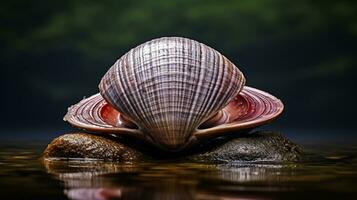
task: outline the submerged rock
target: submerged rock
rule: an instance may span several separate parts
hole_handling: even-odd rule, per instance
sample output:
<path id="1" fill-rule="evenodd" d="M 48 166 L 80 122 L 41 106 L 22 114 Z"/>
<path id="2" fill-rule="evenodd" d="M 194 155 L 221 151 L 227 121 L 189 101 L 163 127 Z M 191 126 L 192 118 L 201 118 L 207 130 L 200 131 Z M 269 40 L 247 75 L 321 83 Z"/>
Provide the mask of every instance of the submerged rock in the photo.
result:
<path id="1" fill-rule="evenodd" d="M 66 134 L 55 139 L 49 144 L 44 152 L 44 158 L 87 158 L 109 160 L 121 162 L 134 162 L 147 161 L 157 157 L 156 159 L 179 159 L 184 161 L 205 162 L 271 162 L 298 161 L 302 154 L 301 148 L 279 133 L 264 131 L 260 131 L 249 134 L 243 137 L 227 139 L 219 142 L 211 142 L 210 144 L 202 145 L 193 150 L 187 152 L 175 154 L 175 153 L 165 155 L 165 153 L 156 151 L 139 144 L 129 146 L 127 141 L 120 141 L 116 138 L 105 137 L 84 133 L 74 133 Z"/>
<path id="2" fill-rule="evenodd" d="M 109 139 L 105 137 L 91 134 L 83 133 L 70 133 L 60 136 L 55 139 L 48 145 L 43 154 L 44 158 L 89 158 L 93 159 L 114 160 L 122 162 L 138 161 L 143 159 L 143 154 L 136 150 L 128 146 L 113 140 Z"/>
<path id="3" fill-rule="evenodd" d="M 220 145 L 212 147 L 212 148 L 204 152 L 196 154 L 190 157 L 191 160 L 203 162 L 276 162 L 293 161 L 297 161 L 301 158 L 302 154 L 302 149 L 297 145 L 292 142 L 287 138 L 281 134 L 273 132 L 265 131 L 259 131 L 248 135 L 247 137 L 234 138 Z"/>

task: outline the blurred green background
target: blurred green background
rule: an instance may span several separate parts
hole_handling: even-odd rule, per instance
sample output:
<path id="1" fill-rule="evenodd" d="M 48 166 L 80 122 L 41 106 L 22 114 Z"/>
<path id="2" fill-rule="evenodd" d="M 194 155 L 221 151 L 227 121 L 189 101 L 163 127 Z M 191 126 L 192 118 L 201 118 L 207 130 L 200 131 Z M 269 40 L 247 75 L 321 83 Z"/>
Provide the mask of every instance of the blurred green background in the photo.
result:
<path id="1" fill-rule="evenodd" d="M 241 0 L 237 1 L 183 0 L 172 1 L 166 0 L 126 1 L 122 0 L 110 1 L 75 1 L 20 0 L 16 1 L 2 1 L 0 8 L 0 57 L 2 92 L 1 97 L 1 124 L 3 128 L 17 129 L 21 128 L 62 127 L 67 126 L 62 120 L 68 106 L 78 102 L 82 98 L 98 92 L 97 86 L 102 76 L 118 58 L 130 49 L 150 39 L 165 36 L 182 36 L 197 40 L 218 50 L 236 64 L 245 74 L 248 85 L 268 91 L 282 99 L 286 106 L 286 111 L 282 118 L 273 125 L 283 127 L 329 129 L 355 129 L 356 110 L 356 72 L 357 59 L 356 55 L 357 35 L 357 1 L 302 0 L 298 1 L 278 0 Z"/>

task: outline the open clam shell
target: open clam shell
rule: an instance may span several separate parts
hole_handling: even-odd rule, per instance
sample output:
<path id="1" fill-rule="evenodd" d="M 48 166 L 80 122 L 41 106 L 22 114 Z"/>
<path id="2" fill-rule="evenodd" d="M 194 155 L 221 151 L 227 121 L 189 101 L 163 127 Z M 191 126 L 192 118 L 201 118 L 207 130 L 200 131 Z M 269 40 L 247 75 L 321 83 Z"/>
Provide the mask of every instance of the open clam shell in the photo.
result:
<path id="1" fill-rule="evenodd" d="M 210 123 L 206 124 L 204 123 L 194 131 L 193 136 L 198 139 L 214 137 L 225 133 L 232 132 L 241 131 L 254 128 L 268 123 L 275 119 L 282 113 L 284 106 L 282 102 L 272 95 L 260 90 L 250 87 L 244 86 L 243 90 L 227 105 L 221 110 L 222 114 L 221 116 L 210 120 Z M 133 126 L 123 118 L 122 114 L 114 108 L 98 93 L 88 98 L 84 99 L 75 105 L 71 106 L 63 119 L 74 126 L 88 131 L 121 135 L 132 135 L 144 139 L 146 139 L 141 130 L 137 127 Z"/>
<path id="2" fill-rule="evenodd" d="M 133 135 L 146 140 L 162 149 L 176 151 L 181 150 L 198 139 L 218 135 L 226 132 L 251 128 L 269 121 L 279 115 L 283 108 L 282 103 L 274 97 L 264 92 L 245 86 L 245 78 L 243 74 L 230 60 L 214 49 L 201 43 L 187 38 L 175 37 L 163 37 L 146 42 L 132 49 L 118 59 L 102 78 L 99 87 L 100 94 L 95 95 L 70 108 L 64 120 L 78 127 L 91 131 L 109 133 Z"/>

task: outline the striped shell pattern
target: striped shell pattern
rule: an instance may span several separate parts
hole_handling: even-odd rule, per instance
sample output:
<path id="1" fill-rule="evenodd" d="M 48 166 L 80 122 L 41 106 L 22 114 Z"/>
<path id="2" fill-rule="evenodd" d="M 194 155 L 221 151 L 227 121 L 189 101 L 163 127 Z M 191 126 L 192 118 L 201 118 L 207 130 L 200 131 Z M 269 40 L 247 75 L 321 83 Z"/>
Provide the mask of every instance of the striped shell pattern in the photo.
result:
<path id="1" fill-rule="evenodd" d="M 245 134 L 251 129 L 270 122 L 281 114 L 284 107 L 281 101 L 272 95 L 265 92 L 245 85 L 245 79 L 241 71 L 225 57 L 215 50 L 201 43 L 190 39 L 177 37 L 165 37 L 152 40 L 135 47 L 118 59 L 103 77 L 99 85 L 99 93 L 91 96 L 70 107 L 64 119 L 74 126 L 92 132 L 107 134 L 132 136 L 146 141 L 164 150 L 177 151 L 184 149 L 199 141 L 216 137 L 226 133 Z"/>
<path id="2" fill-rule="evenodd" d="M 235 65 L 217 51 L 203 44 L 190 39 L 174 37 L 167 37 L 153 40 L 145 43 L 131 50 L 120 58 L 109 70 L 102 79 L 99 85 L 101 96 L 127 118 L 139 127 L 147 139 L 158 146 L 168 149 L 178 149 L 189 143 L 194 131 L 204 122 L 226 106 L 243 88 L 245 81 L 244 76 Z"/>

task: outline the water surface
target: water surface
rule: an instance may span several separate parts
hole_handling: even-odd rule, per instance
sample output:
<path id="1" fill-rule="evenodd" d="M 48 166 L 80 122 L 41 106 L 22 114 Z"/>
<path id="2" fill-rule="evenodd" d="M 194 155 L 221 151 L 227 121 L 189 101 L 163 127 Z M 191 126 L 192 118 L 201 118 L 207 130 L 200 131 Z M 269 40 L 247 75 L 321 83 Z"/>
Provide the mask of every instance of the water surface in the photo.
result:
<path id="1" fill-rule="evenodd" d="M 357 147 L 355 138 L 340 133 L 326 134 L 314 132 L 316 137 L 298 132 L 288 135 L 303 147 L 306 155 L 302 161 L 298 163 L 181 163 L 162 161 L 151 163 L 114 163 L 95 160 L 51 160 L 43 161 L 40 157 L 50 138 L 45 140 L 31 139 L 31 136 L 24 137 L 4 138 L 0 143 L 0 191 L 1 199 L 288 199 L 321 199 L 357 199 L 357 189 Z"/>

